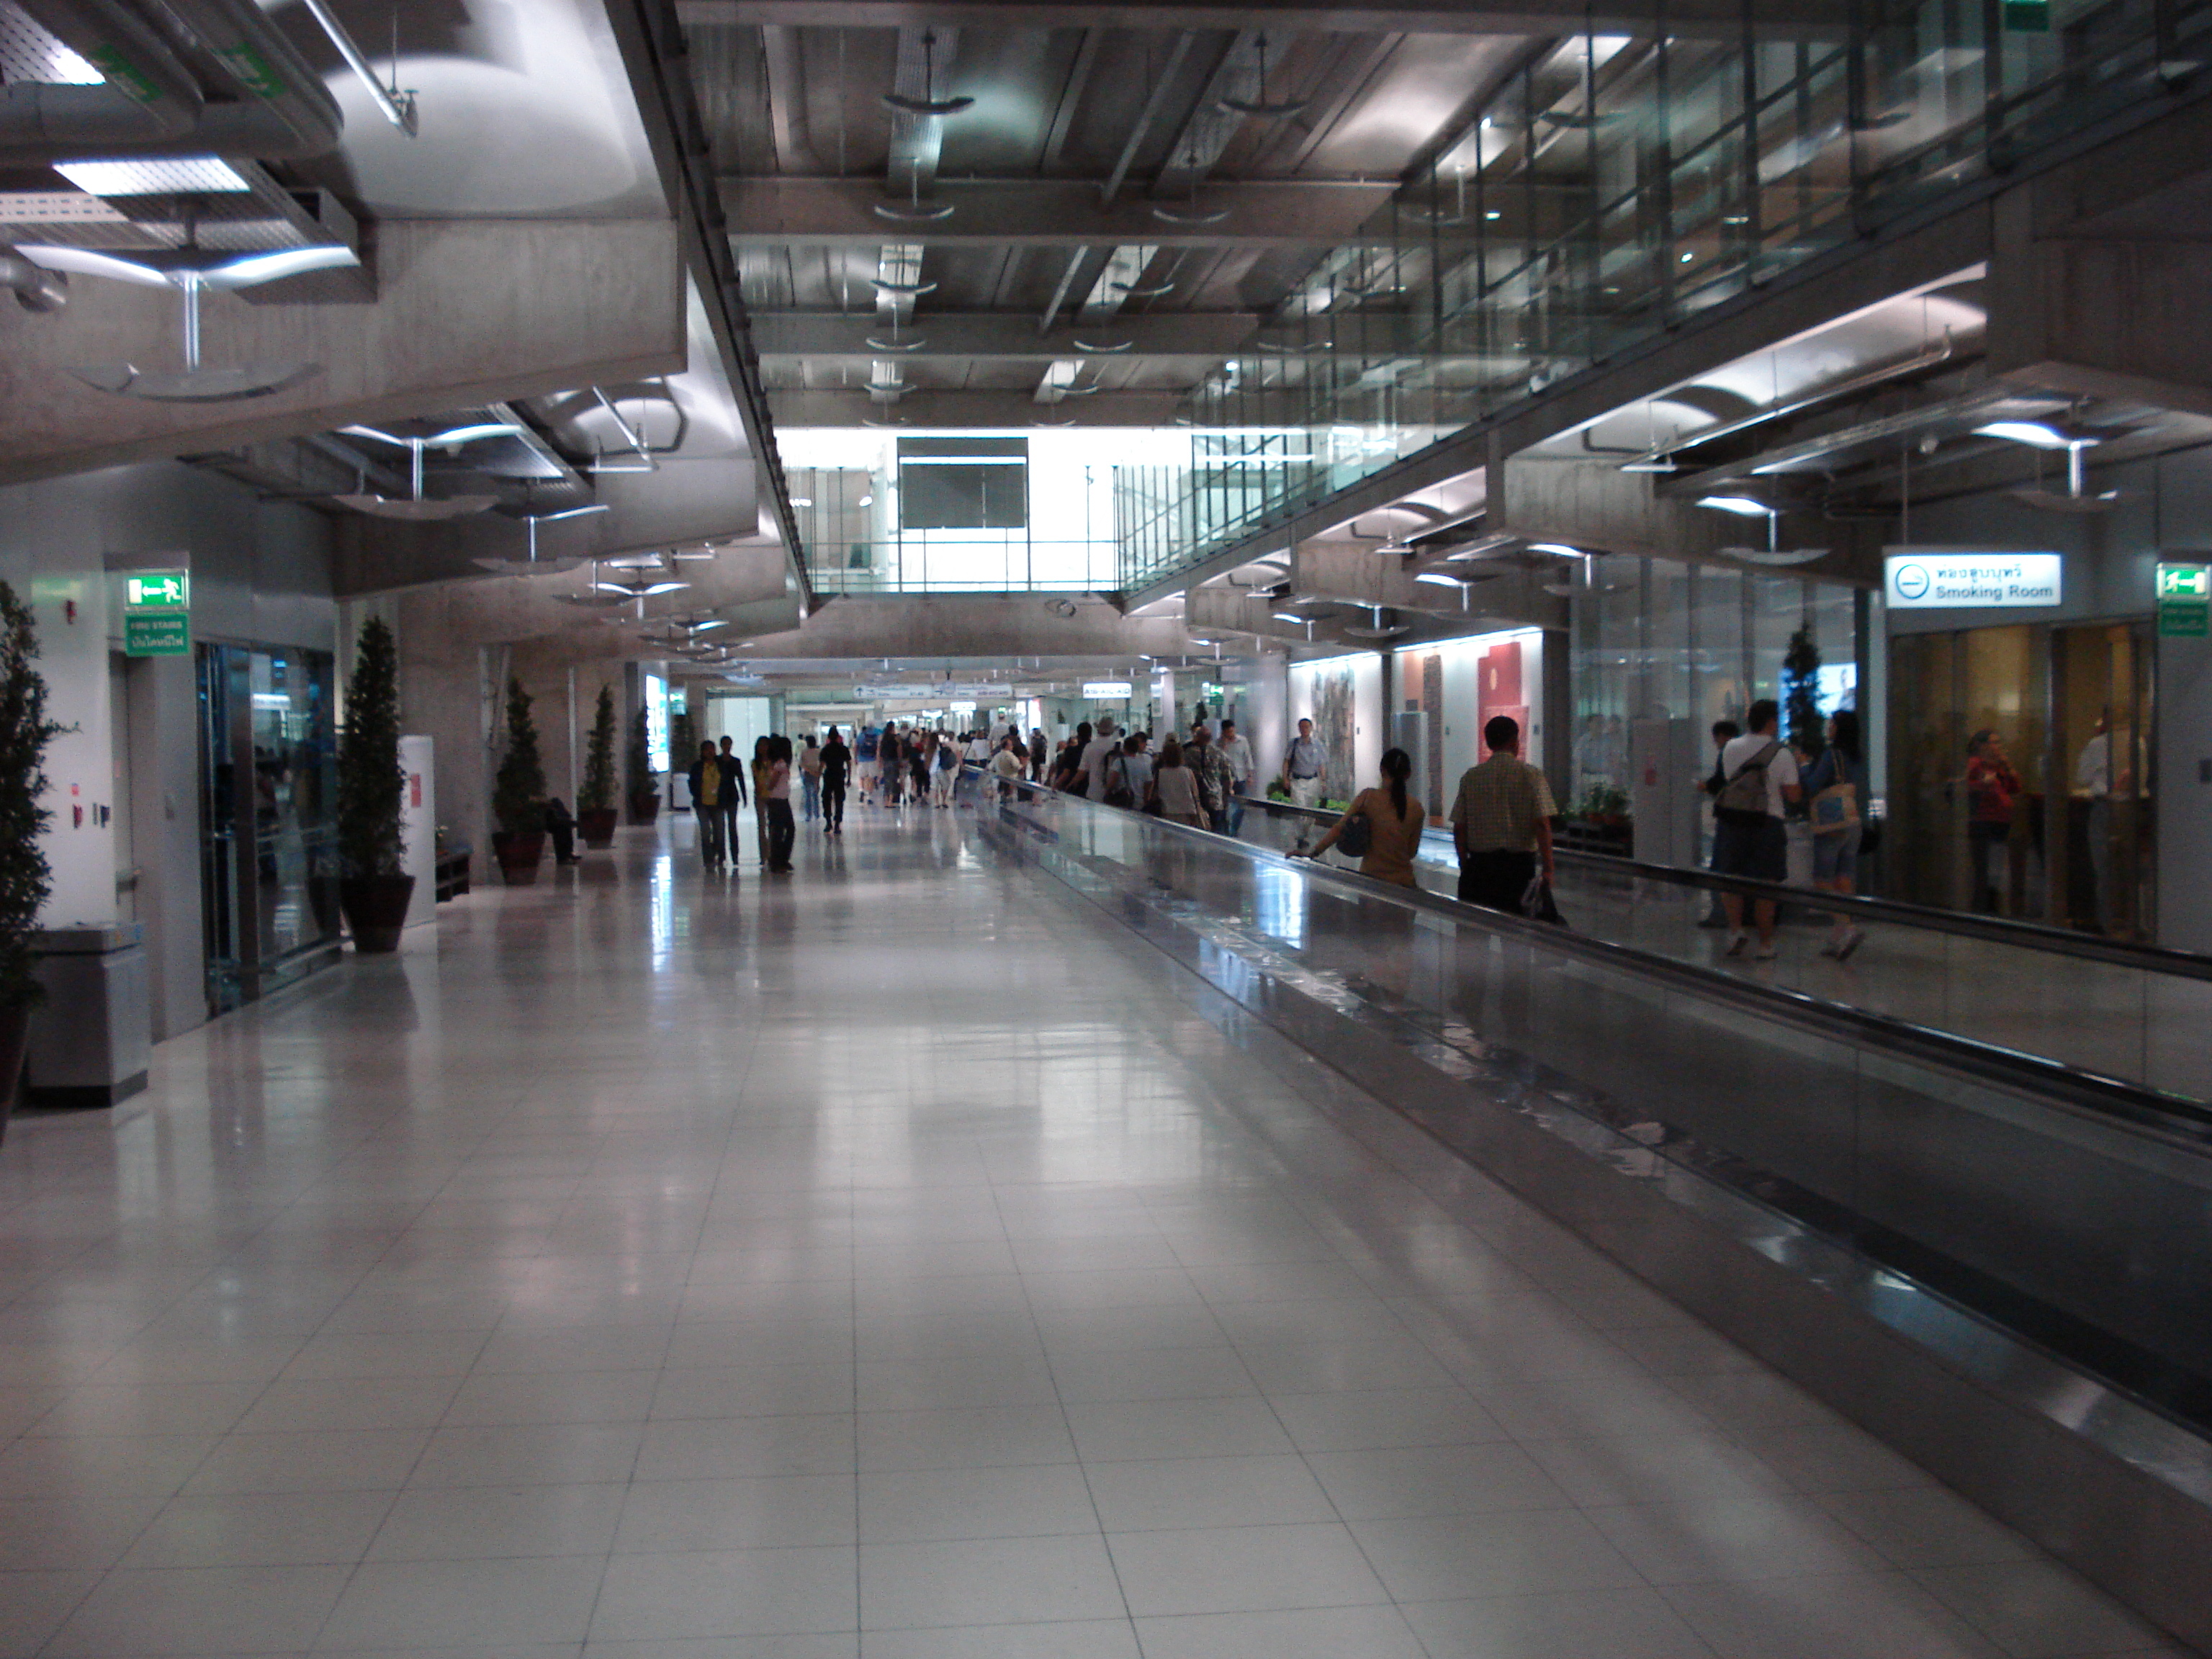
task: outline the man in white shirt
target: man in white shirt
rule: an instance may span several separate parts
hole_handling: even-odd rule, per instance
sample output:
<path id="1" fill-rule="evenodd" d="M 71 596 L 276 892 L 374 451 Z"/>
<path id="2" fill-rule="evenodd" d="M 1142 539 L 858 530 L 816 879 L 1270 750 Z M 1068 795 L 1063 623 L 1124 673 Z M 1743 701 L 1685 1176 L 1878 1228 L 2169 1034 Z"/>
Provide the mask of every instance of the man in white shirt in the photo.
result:
<path id="1" fill-rule="evenodd" d="M 1729 741 L 1722 749 L 1719 769 L 1724 781 L 1717 797 L 1713 870 L 1717 873 L 1780 884 L 1787 878 L 1786 807 L 1802 795 L 1796 756 L 1776 735 L 1779 710 L 1773 699 L 1753 702 L 1747 714 L 1747 732 Z M 1759 939 L 1756 959 L 1772 960 L 1776 902 L 1762 896 L 1754 902 L 1754 923 Z M 1748 944 L 1742 926 L 1744 895 L 1729 890 L 1723 898 L 1729 929 L 1729 956 L 1741 956 Z"/>
<path id="2" fill-rule="evenodd" d="M 1224 720 L 1218 747 L 1233 781 L 1233 795 L 1229 811 L 1227 833 L 1233 837 L 1240 836 L 1245 810 L 1242 803 L 1251 789 L 1256 767 L 1250 743 L 1239 733 L 1234 721 Z"/>
<path id="3" fill-rule="evenodd" d="M 1093 738 L 1085 750 L 1079 763 L 1079 790 L 1091 799 L 1103 802 L 1109 785 L 1105 764 L 1107 757 L 1120 746 L 1115 723 L 1109 718 L 1101 718 Z"/>
<path id="4" fill-rule="evenodd" d="M 1297 725 L 1297 735 L 1286 751 L 1281 775 L 1292 801 L 1302 807 L 1319 805 L 1325 785 L 1328 760 L 1326 750 L 1314 737 L 1314 722 L 1310 719 L 1300 719 Z"/>

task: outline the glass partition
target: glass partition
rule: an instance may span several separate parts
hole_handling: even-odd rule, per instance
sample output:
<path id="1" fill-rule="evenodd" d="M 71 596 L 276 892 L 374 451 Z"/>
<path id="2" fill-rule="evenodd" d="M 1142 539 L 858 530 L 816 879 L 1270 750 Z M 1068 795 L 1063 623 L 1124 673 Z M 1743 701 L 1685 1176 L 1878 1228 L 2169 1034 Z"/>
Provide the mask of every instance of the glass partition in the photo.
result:
<path id="1" fill-rule="evenodd" d="M 1156 464 L 1116 500 L 1121 588 L 1136 589 L 1289 518 L 1343 487 L 1956 188 L 2166 89 L 2167 79 L 2202 62 L 2212 8 L 2199 0 L 1870 0 L 1822 15 L 1746 7 L 1738 21 L 1632 33 L 1583 32 L 1528 56 L 1347 244 L 1326 255 L 1252 343 L 1192 392 L 1179 418 L 1191 425 L 1188 458 Z M 1243 457 L 1279 453 L 1285 464 L 1251 467 Z"/>
<path id="2" fill-rule="evenodd" d="M 1042 794 L 981 816 L 981 832 L 1004 851 L 1039 861 L 1140 928 L 1152 915 L 1194 933 L 1204 957 L 1226 972 L 1264 973 L 1465 1082 L 1467 1114 L 1524 1097 L 1629 1134 L 1643 1162 L 1700 1170 L 1799 1218 L 1880 1266 L 1906 1273 L 2168 1406 L 2202 1412 L 2212 1397 L 2212 1244 L 2200 1224 L 2212 1176 L 2204 1115 L 2190 1108 L 2055 1098 L 2029 1078 L 1952 1065 L 1848 1020 L 1832 1026 L 1651 967 L 1569 933 L 1414 900 L 1379 884 L 1321 878 L 1220 838 L 1068 798 Z M 2038 1006 L 2055 1009 L 2068 999 L 2054 988 Z"/>

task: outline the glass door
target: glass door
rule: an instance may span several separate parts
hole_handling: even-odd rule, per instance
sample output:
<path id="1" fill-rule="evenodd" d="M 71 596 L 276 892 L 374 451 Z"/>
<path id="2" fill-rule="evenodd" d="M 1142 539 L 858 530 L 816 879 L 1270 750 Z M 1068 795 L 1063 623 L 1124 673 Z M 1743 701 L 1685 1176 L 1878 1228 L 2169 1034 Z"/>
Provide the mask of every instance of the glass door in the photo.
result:
<path id="1" fill-rule="evenodd" d="M 2053 629 L 2052 772 L 2065 785 L 2063 836 L 2055 842 L 2051 904 L 2054 921 L 2113 938 L 2148 941 L 2155 939 L 2154 825 L 2148 757 L 2154 752 L 2152 647 L 2148 624 L 2129 622 Z"/>
<path id="2" fill-rule="evenodd" d="M 331 710 L 332 660 L 327 653 L 206 644 L 198 655 L 202 757 L 202 854 L 207 977 L 210 1009 L 216 1013 L 251 1000 L 334 959 L 339 936 L 335 853 L 335 741 Z"/>

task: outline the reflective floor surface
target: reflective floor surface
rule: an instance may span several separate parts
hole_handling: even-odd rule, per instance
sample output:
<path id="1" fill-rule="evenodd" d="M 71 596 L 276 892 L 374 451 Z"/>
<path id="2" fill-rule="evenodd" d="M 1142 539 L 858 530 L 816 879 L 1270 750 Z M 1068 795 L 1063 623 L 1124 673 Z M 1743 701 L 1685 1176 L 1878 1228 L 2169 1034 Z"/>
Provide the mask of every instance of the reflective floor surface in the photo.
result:
<path id="1" fill-rule="evenodd" d="M 1449 1212 L 1410 1178 L 1451 1158 L 1275 1036 L 1223 1017 L 1177 969 L 969 839 L 963 812 L 855 813 L 842 846 L 802 829 L 796 874 L 703 875 L 682 823 L 640 831 L 539 888 L 472 894 L 394 958 L 349 965 L 158 1051 L 152 1091 L 120 1115 L 19 1121 L 0 1152 L 0 1656 L 440 1652 L 490 1659 L 1898 1659 L 2171 1653 L 2154 1632 L 1502 1191 L 1463 1171 Z"/>

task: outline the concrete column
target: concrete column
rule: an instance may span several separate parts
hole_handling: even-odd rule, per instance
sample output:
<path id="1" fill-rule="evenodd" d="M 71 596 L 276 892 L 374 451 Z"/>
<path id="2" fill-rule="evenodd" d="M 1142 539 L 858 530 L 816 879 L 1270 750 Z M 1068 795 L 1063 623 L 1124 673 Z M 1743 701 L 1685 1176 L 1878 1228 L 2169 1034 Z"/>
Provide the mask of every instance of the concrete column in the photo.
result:
<path id="1" fill-rule="evenodd" d="M 198 789 L 199 745 L 194 661 L 191 657 L 135 659 L 126 672 L 132 861 L 137 867 L 137 903 L 149 956 L 151 1037 L 157 1042 L 205 1023 L 208 1009 L 204 953 Z"/>

